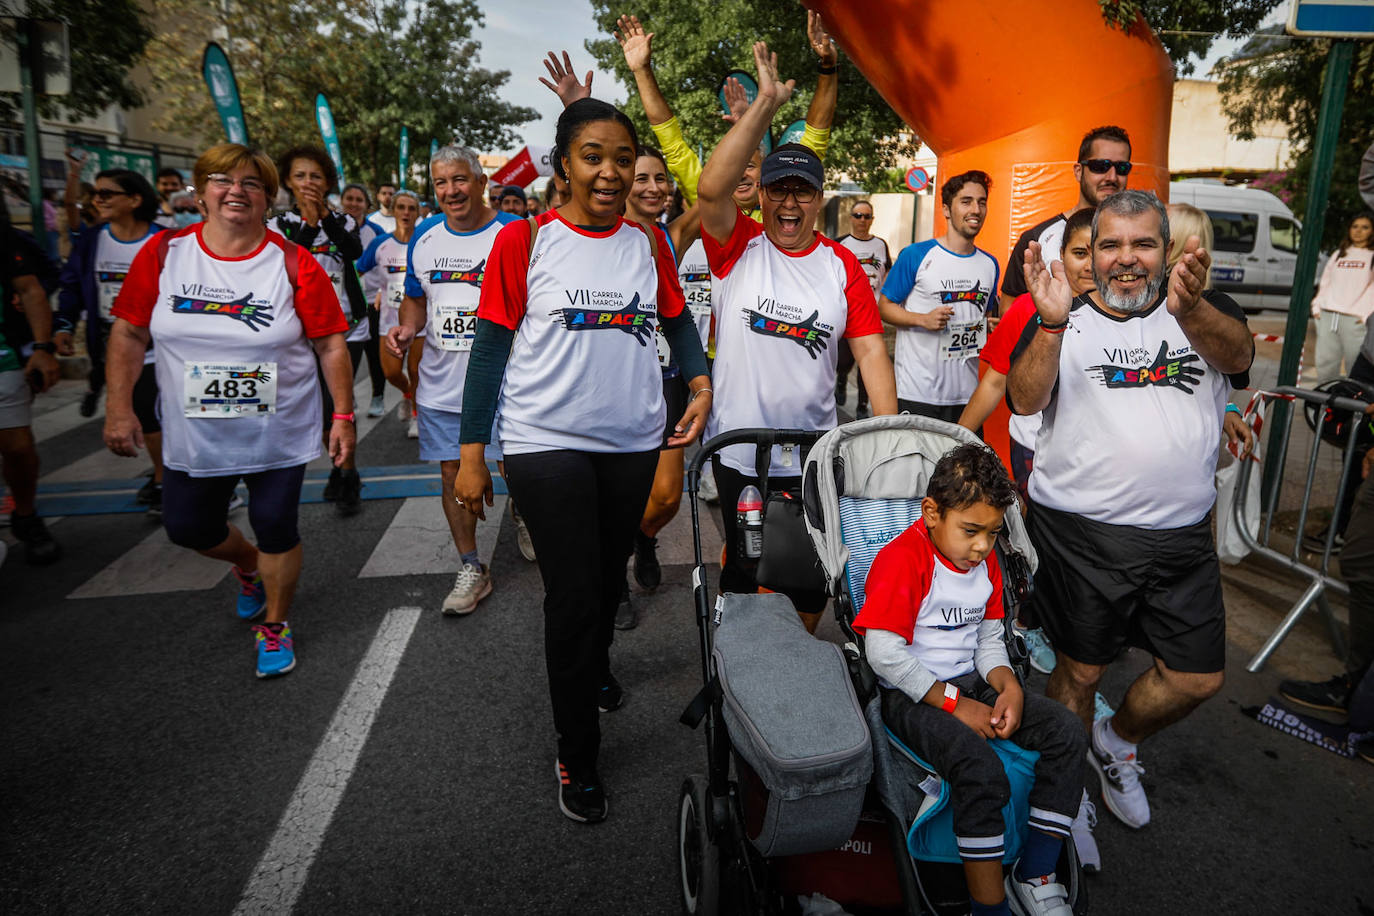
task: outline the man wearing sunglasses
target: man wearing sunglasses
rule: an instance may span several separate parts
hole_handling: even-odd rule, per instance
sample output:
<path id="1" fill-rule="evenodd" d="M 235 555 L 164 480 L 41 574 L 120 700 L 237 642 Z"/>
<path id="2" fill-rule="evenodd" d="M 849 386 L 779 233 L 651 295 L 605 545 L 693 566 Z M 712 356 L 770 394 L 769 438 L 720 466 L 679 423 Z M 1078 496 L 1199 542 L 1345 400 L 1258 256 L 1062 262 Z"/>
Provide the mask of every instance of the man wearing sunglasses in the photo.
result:
<path id="1" fill-rule="evenodd" d="M 836 240 L 854 253 L 869 280 L 870 286 L 876 296 L 892 263 L 886 240 L 872 234 L 874 211 L 872 203 L 867 200 L 859 200 L 851 206 L 851 232 Z M 849 373 L 854 364 L 854 358 L 847 342 L 841 341 L 837 371 L 836 399 L 838 404 L 845 402 Z M 855 419 L 871 416 L 867 390 L 860 375 L 858 383 Z"/>
<path id="2" fill-rule="evenodd" d="M 1065 222 L 1070 215 L 1084 209 L 1097 207 L 1104 198 L 1127 188 L 1129 175 L 1132 169 L 1130 140 L 1125 130 L 1119 126 L 1108 125 L 1093 128 L 1081 140 L 1073 170 L 1081 192 L 1076 204 L 1066 212 L 1053 215 L 1025 231 L 1018 240 L 1010 257 L 1001 288 L 1001 303 L 1003 310 L 1008 309 L 1017 297 L 1028 292 L 1022 270 L 1027 246 L 1033 241 L 1040 243 L 1042 260 L 1047 264 L 1059 259 Z"/>

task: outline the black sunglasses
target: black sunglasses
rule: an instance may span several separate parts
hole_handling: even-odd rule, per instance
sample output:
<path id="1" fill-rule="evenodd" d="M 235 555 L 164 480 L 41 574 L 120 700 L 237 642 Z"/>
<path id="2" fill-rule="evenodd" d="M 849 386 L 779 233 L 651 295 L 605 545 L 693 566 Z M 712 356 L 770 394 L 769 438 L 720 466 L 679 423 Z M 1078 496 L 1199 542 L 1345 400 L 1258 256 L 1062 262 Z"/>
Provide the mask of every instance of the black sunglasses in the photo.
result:
<path id="1" fill-rule="evenodd" d="M 90 194 L 94 200 L 107 200 L 119 196 L 129 196 L 128 192 L 120 190 L 104 189 L 97 189 Z"/>
<path id="2" fill-rule="evenodd" d="M 1105 174 L 1114 167 L 1118 175 L 1125 176 L 1129 174 L 1132 168 L 1131 161 L 1100 158 L 1084 160 L 1079 163 L 1095 174 Z"/>

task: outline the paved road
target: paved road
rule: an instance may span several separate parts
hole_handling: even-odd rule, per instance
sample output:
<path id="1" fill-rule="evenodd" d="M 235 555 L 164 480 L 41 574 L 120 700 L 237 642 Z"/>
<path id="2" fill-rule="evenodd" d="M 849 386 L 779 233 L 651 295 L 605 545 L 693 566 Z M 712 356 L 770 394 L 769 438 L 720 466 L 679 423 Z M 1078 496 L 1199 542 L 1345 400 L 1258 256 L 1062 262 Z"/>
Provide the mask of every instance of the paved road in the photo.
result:
<path id="1" fill-rule="evenodd" d="M 252 677 L 252 639 L 232 612 L 234 588 L 223 570 L 168 547 L 155 525 L 136 513 L 69 515 L 52 526 L 67 555 L 56 568 L 29 569 L 12 555 L 0 568 L 0 743 L 0 909 L 7 913 L 671 913 L 676 911 L 675 796 L 683 775 L 704 768 L 700 737 L 675 721 L 700 681 L 684 514 L 664 536 L 665 583 L 654 595 L 637 595 L 644 623 L 617 638 L 612 658 L 630 701 L 604 720 L 603 771 L 610 793 L 610 821 L 594 829 L 573 825 L 555 809 L 552 730 L 542 668 L 539 576 L 517 553 L 509 521 L 496 521 L 481 535 L 498 590 L 468 619 L 445 619 L 436 611 L 457 566 L 429 496 L 369 499 L 362 514 L 346 521 L 318 501 L 301 507 L 307 566 L 292 617 L 301 657 L 297 672 L 270 683 Z M 1374 913 L 1374 770 L 1260 726 L 1240 712 L 1267 699 L 1281 673 L 1325 674 L 1333 665 L 1316 622 L 1304 623 L 1264 673 L 1248 676 L 1243 661 L 1291 601 L 1292 583 L 1261 568 L 1242 567 L 1226 574 L 1234 643 L 1226 692 L 1143 749 L 1155 822 L 1135 833 L 1104 816 L 1098 833 L 1106 866 L 1089 884 L 1096 913 Z M 75 416 L 76 383 L 64 383 L 38 422 L 46 483 L 73 499 L 121 501 L 136 486 L 141 464 L 104 455 L 97 423 Z M 414 478 L 415 448 L 392 416 L 366 430 L 363 463 L 394 470 L 364 495 L 421 493 L 427 484 Z M 1113 671 L 1105 692 L 1114 700 L 1145 660 L 1134 656 Z"/>

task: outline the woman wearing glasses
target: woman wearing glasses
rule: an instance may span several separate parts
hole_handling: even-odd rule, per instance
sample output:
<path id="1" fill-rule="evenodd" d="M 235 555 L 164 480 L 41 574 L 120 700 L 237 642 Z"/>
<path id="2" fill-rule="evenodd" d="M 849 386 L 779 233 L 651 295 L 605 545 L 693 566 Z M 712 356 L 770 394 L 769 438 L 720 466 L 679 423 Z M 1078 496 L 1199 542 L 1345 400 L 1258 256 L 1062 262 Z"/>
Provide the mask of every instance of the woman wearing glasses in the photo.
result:
<path id="1" fill-rule="evenodd" d="M 336 467 L 352 454 L 355 439 L 350 359 L 343 336 L 348 327 L 328 277 L 309 254 L 265 226 L 265 215 L 278 186 L 277 171 L 266 155 L 237 144 L 222 144 L 207 151 L 194 166 L 194 184 L 207 216 L 203 223 L 163 235 L 136 256 L 115 305 L 108 355 L 108 401 L 104 440 L 115 454 L 135 456 L 144 439 L 132 406 L 132 392 L 151 335 L 157 337 L 156 364 L 164 438 L 163 521 L 172 542 L 233 565 L 240 588 L 236 614 L 246 621 L 266 613 L 264 623 L 255 627 L 258 677 L 286 674 L 296 662 L 287 613 L 300 573 L 302 554 L 296 516 L 306 463 L 318 456 L 321 403 L 315 355 L 335 403 L 328 448 Z M 248 485 L 250 521 L 258 542 L 255 547 L 226 518 L 226 506 L 240 479 Z"/>
<path id="2" fill-rule="evenodd" d="M 104 381 L 104 360 L 106 344 L 112 324 L 111 308 L 133 258 L 147 240 L 162 229 L 152 222 L 159 212 L 159 198 L 144 176 L 130 170 L 114 169 L 98 173 L 91 201 L 98 215 L 97 224 L 83 228 L 73 241 L 71 254 L 61 274 L 60 310 L 53 341 L 62 355 L 74 354 L 72 337 L 80 318 L 85 317 L 87 350 L 91 364 L 88 390 L 79 408 L 82 416 L 93 416 Z M 79 193 L 80 161 L 69 160 L 68 195 Z M 146 416 L 151 425 L 146 430 L 156 434 L 156 417 Z M 160 479 L 160 467 L 153 451 L 156 479 Z M 141 500 L 148 495 L 140 491 Z"/>
<path id="3" fill-rule="evenodd" d="M 791 96 L 791 84 L 778 81 L 774 56 L 761 41 L 754 46 L 759 88 L 756 99 L 718 145 L 703 170 L 698 185 L 703 240 L 715 285 L 711 303 L 716 321 L 715 396 L 707 433 L 711 436 L 741 428 L 825 430 L 837 425 L 835 391 L 839 341 L 847 339 L 877 415 L 897 412 L 895 382 L 872 289 L 859 261 L 850 251 L 814 231 L 823 200 L 823 168 L 814 151 L 799 144 L 783 144 L 763 161 L 760 174 L 762 225 L 741 214 L 732 197 L 738 178 L 779 108 Z M 738 494 L 755 476 L 754 452 L 750 446 L 732 446 L 714 457 L 715 480 L 719 490 L 727 553 L 720 584 L 723 591 L 748 592 L 756 589 L 752 573 L 740 562 L 735 526 Z M 777 448 L 769 472 L 772 489 L 800 488 L 802 456 Z M 790 595 L 809 628 L 814 630 L 827 596 L 820 594 Z"/>

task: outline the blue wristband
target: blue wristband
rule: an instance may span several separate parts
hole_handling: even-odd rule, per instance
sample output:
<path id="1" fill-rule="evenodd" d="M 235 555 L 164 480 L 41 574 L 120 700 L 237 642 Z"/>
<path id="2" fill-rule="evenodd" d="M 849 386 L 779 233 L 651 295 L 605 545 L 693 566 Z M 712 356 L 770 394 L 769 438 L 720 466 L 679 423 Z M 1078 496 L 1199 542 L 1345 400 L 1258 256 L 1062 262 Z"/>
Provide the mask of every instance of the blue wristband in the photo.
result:
<path id="1" fill-rule="evenodd" d="M 1232 403 L 1228 403 L 1225 410 L 1227 412 L 1235 412 L 1239 417 L 1242 413 L 1239 407 Z"/>

